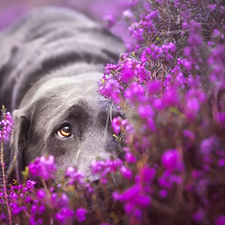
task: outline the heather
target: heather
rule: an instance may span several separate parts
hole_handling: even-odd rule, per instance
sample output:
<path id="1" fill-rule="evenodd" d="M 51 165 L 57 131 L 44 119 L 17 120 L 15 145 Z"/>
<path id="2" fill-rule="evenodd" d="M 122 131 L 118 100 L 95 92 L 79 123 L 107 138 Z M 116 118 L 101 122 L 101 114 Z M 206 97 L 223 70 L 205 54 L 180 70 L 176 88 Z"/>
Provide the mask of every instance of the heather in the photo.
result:
<path id="1" fill-rule="evenodd" d="M 124 159 L 110 158 L 106 160 L 102 160 L 98 157 L 93 161 L 90 169 L 93 175 L 99 175 L 99 182 L 91 182 L 80 172 L 75 167 L 70 167 L 64 172 L 55 166 L 53 156 L 42 156 L 34 160 L 23 173 L 24 177 L 24 183 L 20 184 L 15 179 L 13 183 L 5 185 L 7 178 L 14 165 L 13 161 L 5 172 L 3 158 L 3 142 L 8 140 L 11 131 L 12 120 L 3 107 L 0 125 L 1 149 L 1 163 L 3 179 L 0 192 L 1 200 L 0 211 L 2 224 L 126 224 L 152 224 L 156 225 L 183 224 L 206 224 L 225 225 L 225 58 L 225 6 L 223 1 L 176 0 L 135 1 L 124 2 L 124 12 L 115 14 L 106 14 L 103 18 L 104 25 L 116 32 L 126 41 L 127 53 L 121 53 L 118 64 L 107 64 L 104 69 L 104 74 L 99 83 L 99 93 L 107 99 L 112 99 L 119 109 L 126 113 L 126 117 L 111 118 L 111 125 L 114 131 L 114 138 L 123 145 Z M 124 28 L 130 33 L 131 38 L 127 39 L 122 34 Z"/>

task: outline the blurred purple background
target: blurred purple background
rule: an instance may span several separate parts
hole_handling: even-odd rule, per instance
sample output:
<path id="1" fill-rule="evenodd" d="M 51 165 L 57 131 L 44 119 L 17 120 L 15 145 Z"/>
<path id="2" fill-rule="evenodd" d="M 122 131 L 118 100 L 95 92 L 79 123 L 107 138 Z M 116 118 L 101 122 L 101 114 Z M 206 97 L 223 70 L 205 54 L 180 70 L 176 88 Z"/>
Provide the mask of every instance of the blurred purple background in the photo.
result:
<path id="1" fill-rule="evenodd" d="M 55 6 L 72 8 L 82 12 L 89 16 L 91 18 L 103 24 L 104 23 L 102 18 L 105 16 L 112 16 L 117 22 L 115 27 L 114 25 L 111 29 L 112 32 L 120 36 L 126 43 L 130 39 L 127 28 L 127 25 L 123 22 L 119 22 L 122 16 L 123 11 L 127 10 L 130 6 L 131 0 L 4 0 L 0 2 L 0 30 L 1 30 L 8 26 L 27 12 L 34 8 L 42 6 Z"/>
<path id="2" fill-rule="evenodd" d="M 60 3 L 60 1 L 56 0 L 55 1 L 47 0 L 31 0 L 33 1 L 27 0 L 3 0 L 5 1 L 0 1 L 0 28 L 1 30 L 6 27 L 10 25 L 12 22 L 16 20 L 28 11 L 34 8 L 45 5 L 59 5 Z"/>

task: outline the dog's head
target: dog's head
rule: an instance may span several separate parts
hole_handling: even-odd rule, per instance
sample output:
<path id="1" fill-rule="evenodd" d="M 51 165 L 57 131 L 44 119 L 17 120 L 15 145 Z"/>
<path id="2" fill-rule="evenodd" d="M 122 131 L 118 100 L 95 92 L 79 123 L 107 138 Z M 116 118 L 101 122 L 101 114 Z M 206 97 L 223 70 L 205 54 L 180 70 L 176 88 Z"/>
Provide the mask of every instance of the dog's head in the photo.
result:
<path id="1" fill-rule="evenodd" d="M 14 129 L 11 139 L 11 158 L 16 156 L 16 171 L 17 179 L 22 180 L 21 171 L 35 158 L 42 155 L 53 155 L 57 166 L 61 169 L 65 169 L 70 166 L 75 166 L 87 176 L 91 178 L 90 163 L 98 156 L 103 159 L 105 159 L 112 155 L 116 157 L 120 149 L 119 144 L 113 136 L 113 131 L 110 124 L 109 113 L 111 118 L 121 115 L 121 112 L 112 107 L 112 103 L 99 96 L 97 92 L 97 80 L 101 78 L 102 73 L 87 73 L 71 77 L 58 77 L 39 81 L 27 94 L 23 100 L 18 110 L 13 111 L 14 123 Z"/>

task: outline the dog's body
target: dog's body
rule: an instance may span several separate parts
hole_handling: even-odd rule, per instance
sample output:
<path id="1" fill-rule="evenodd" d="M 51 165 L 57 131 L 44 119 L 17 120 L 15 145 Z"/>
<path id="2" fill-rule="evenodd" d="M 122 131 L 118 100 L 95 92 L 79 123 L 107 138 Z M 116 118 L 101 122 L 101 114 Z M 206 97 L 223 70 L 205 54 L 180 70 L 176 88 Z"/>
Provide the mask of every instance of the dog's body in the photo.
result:
<path id="1" fill-rule="evenodd" d="M 0 34 L 0 44 L 1 48 L 0 55 L 0 105 L 4 104 L 9 111 L 13 112 L 14 128 L 10 142 L 10 159 L 16 156 L 16 173 L 17 179 L 22 180 L 21 171 L 36 157 L 49 153 L 55 157 L 56 164 L 60 169 L 65 169 L 69 166 L 75 166 L 90 177 L 90 162 L 98 156 L 105 159 L 111 154 L 115 155 L 119 147 L 113 136 L 112 128 L 106 126 L 111 103 L 97 94 L 97 82 L 102 76 L 102 69 L 106 63 L 115 62 L 118 58 L 119 52 L 123 52 L 123 44 L 120 40 L 91 20 L 79 13 L 65 9 L 51 8 L 43 8 L 34 11 Z M 114 116 L 120 115 L 118 111 L 113 110 Z"/>

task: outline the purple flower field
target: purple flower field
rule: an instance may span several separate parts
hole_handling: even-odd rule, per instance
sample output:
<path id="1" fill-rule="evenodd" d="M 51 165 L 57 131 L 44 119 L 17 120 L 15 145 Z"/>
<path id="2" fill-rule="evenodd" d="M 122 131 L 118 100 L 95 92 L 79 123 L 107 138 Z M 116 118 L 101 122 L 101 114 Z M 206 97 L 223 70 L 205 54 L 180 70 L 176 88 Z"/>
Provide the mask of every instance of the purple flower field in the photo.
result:
<path id="1" fill-rule="evenodd" d="M 8 140 L 13 126 L 12 116 L 3 109 L 0 125 L 2 184 L 0 188 L 0 224 L 50 224 L 143 225 L 225 225 L 225 4 L 223 0 L 120 0 L 119 4 L 123 10 L 103 11 L 102 23 L 125 41 L 127 52 L 121 54 L 117 64 L 107 64 L 104 69 L 104 74 L 99 83 L 99 93 L 108 99 L 113 99 L 115 104 L 126 113 L 126 118 L 116 117 L 111 122 L 114 132 L 114 136 L 123 147 L 124 160 L 110 158 L 104 161 L 99 158 L 93 161 L 90 169 L 93 175 L 99 175 L 100 179 L 98 183 L 92 183 L 80 172 L 76 168 L 70 167 L 64 172 L 55 166 L 53 156 L 43 156 L 34 160 L 23 173 L 25 183 L 19 184 L 16 180 L 11 184 L 6 183 L 14 163 L 5 172 L 3 157 L 3 142 Z M 107 8 L 107 3 L 102 2 L 103 8 Z"/>

